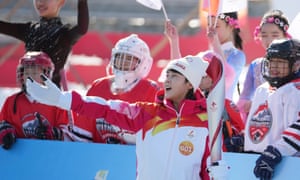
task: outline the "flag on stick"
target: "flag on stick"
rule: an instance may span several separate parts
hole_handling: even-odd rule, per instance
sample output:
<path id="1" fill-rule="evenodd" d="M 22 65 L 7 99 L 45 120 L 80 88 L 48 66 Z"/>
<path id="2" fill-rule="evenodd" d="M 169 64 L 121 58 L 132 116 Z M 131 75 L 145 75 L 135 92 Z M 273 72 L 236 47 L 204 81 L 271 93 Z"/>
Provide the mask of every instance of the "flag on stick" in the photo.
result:
<path id="1" fill-rule="evenodd" d="M 238 12 L 246 8 L 247 8 L 247 0 L 221 0 L 221 3 L 219 3 L 219 13 L 236 12 Z"/>
<path id="2" fill-rule="evenodd" d="M 288 32 L 292 37 L 293 38 L 300 40 L 300 30 L 299 32 L 300 24 L 300 11 L 292 21 L 288 30 Z"/>
<path id="3" fill-rule="evenodd" d="M 238 12 L 247 8 L 248 4 L 247 0 L 200 0 L 199 7 L 199 12 L 205 12 L 210 15 L 214 15 L 216 16 L 221 13 L 232 12 Z"/>
<path id="4" fill-rule="evenodd" d="M 246 0 L 199 0 L 199 16 L 200 26 L 205 29 L 206 28 L 208 23 L 208 19 L 207 18 L 212 15 L 216 16 L 220 13 L 233 12 L 238 12 L 238 15 L 239 23 L 242 35 L 245 40 L 249 39 L 250 36 L 248 22 L 247 18 L 248 14 L 248 1 Z M 211 21 L 210 24 L 212 24 Z"/>
<path id="5" fill-rule="evenodd" d="M 139 3 L 149 8 L 156 10 L 161 10 L 162 8 L 165 17 L 167 21 L 168 19 L 169 21 L 169 19 L 166 12 L 164 5 L 162 2 L 162 0 L 135 0 Z"/>
<path id="6" fill-rule="evenodd" d="M 218 12 L 219 4 L 220 3 L 219 0 L 201 0 L 201 10 L 205 12 L 210 15 L 214 15 L 216 16 Z"/>

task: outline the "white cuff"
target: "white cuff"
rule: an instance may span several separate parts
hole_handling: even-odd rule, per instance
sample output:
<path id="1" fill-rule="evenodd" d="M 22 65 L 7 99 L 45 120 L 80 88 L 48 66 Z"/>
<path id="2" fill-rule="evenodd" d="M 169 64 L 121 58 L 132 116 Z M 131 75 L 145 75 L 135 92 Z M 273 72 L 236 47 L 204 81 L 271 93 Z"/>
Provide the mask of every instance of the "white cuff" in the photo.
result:
<path id="1" fill-rule="evenodd" d="M 67 110 L 71 110 L 72 97 L 72 93 L 70 92 L 65 91 L 67 92 L 62 92 L 62 94 L 60 96 L 59 101 L 57 105 L 57 107 Z"/>

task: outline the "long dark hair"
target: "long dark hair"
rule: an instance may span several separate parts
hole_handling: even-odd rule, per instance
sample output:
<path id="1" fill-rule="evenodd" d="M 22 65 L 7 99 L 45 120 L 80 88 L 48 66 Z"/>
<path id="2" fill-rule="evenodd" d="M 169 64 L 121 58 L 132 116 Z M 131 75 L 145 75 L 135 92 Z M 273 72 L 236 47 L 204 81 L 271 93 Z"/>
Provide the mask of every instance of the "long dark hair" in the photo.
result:
<path id="1" fill-rule="evenodd" d="M 233 28 L 234 43 L 235 47 L 241 50 L 243 49 L 243 41 L 240 35 L 240 28 L 238 22 L 238 16 L 237 12 L 229 12 L 225 13 L 221 13 L 218 17 L 220 19 L 226 22 L 226 24 L 232 26 Z"/>

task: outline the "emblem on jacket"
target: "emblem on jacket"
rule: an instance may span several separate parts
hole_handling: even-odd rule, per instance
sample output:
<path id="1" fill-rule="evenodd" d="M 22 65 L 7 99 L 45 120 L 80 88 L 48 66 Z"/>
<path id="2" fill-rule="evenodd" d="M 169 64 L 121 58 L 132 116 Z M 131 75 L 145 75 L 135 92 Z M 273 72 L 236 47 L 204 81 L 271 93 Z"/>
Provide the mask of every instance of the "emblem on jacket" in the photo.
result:
<path id="1" fill-rule="evenodd" d="M 193 144 L 189 141 L 184 141 L 180 143 L 179 146 L 179 152 L 184 155 L 187 156 L 193 153 L 194 149 L 194 148 Z"/>
<path id="2" fill-rule="evenodd" d="M 249 133 L 252 142 L 256 144 L 260 142 L 264 139 L 266 135 L 269 131 L 271 127 L 272 123 L 272 115 L 267 105 L 268 104 L 264 104 L 260 106 L 259 107 L 250 120 Z"/>
<path id="3" fill-rule="evenodd" d="M 25 136 L 25 137 L 30 138 L 36 138 L 36 130 L 39 125 L 40 127 L 40 123 L 39 120 L 35 115 L 34 113 L 30 113 L 26 115 L 21 119 L 22 125 L 23 132 Z M 44 125 L 44 123 L 49 124 L 48 120 L 43 116 L 41 114 L 40 119 L 41 117 L 40 121 L 42 121 Z"/>

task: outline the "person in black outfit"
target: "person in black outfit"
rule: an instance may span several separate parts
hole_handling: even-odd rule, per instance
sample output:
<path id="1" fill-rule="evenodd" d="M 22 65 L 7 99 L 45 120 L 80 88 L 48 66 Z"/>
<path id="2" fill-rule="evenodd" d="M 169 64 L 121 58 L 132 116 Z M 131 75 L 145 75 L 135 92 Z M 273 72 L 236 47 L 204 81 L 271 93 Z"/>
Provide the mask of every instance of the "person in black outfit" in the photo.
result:
<path id="1" fill-rule="evenodd" d="M 73 46 L 79 39 L 82 36 L 88 31 L 89 20 L 89 16 L 88 5 L 87 0 L 78 0 L 78 21 L 76 25 L 67 24 L 63 24 L 59 15 L 60 9 L 64 4 L 66 0 L 35 0 L 33 1 L 36 11 L 40 17 L 40 20 L 36 22 L 32 21 L 23 23 L 14 23 L 10 22 L 0 21 L 0 33 L 8 35 L 16 38 L 24 42 L 25 46 L 26 52 L 31 51 L 42 51 L 48 54 L 52 60 L 55 66 L 55 69 L 53 73 L 52 81 L 59 87 L 63 84 L 63 89 L 67 89 L 66 83 L 61 81 L 63 75 L 65 78 L 64 66 L 66 63 L 67 58 Z"/>

